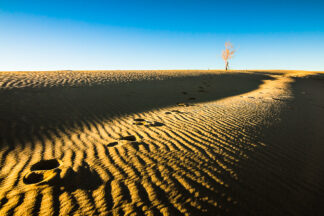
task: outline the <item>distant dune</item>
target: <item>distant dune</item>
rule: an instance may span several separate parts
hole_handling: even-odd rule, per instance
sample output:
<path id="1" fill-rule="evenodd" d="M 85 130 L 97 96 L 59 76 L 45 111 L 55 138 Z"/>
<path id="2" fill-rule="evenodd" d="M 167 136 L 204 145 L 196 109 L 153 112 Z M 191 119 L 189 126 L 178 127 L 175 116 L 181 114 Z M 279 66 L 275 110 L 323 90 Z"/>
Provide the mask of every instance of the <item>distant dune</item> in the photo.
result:
<path id="1" fill-rule="evenodd" d="M 324 74 L 320 72 L 290 71 L 184 71 L 63 71 L 41 72 L 0 72 L 0 215 L 324 215 Z"/>

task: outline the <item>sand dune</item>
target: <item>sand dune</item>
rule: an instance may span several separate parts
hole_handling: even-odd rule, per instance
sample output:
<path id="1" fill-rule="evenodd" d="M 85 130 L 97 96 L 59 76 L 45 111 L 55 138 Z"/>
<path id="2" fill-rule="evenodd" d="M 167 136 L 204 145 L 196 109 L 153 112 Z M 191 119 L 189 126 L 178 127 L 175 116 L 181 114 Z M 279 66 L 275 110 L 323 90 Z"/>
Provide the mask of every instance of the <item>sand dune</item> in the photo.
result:
<path id="1" fill-rule="evenodd" d="M 0 72 L 0 79 L 0 166 L 0 215 L 295 215 L 321 215 L 324 211 L 321 201 L 324 197 L 323 125 L 324 103 L 322 93 L 324 89 L 324 78 L 323 74 L 298 71 L 238 72 L 204 71 L 58 71 L 54 72 Z"/>

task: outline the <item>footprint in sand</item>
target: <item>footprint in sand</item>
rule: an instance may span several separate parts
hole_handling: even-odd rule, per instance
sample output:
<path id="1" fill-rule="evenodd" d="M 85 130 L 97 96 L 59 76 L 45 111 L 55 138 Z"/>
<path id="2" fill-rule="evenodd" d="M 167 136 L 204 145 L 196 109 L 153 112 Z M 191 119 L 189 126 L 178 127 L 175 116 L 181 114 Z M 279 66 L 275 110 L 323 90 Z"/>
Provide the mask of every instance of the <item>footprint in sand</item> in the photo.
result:
<path id="1" fill-rule="evenodd" d="M 123 140 L 128 141 L 135 142 L 137 139 L 135 136 L 131 135 L 127 136 L 126 136 L 119 138 L 119 140 Z"/>
<path id="2" fill-rule="evenodd" d="M 173 114 L 181 114 L 186 113 L 178 110 L 172 110 L 164 113 L 168 115 Z"/>
<path id="3" fill-rule="evenodd" d="M 141 118 L 136 118 L 138 119 L 134 119 L 134 123 L 132 124 L 137 125 L 145 125 L 146 124 L 146 120 Z"/>
<path id="4" fill-rule="evenodd" d="M 134 119 L 133 125 L 143 125 L 147 127 L 154 127 L 163 126 L 164 124 L 159 122 L 153 121 L 154 122 L 148 121 L 147 120 L 140 118 L 136 118 L 138 119 Z"/>
<path id="5" fill-rule="evenodd" d="M 127 136 L 122 136 L 116 141 L 112 142 L 108 144 L 107 143 L 107 147 L 113 147 L 118 145 L 131 144 L 138 144 L 142 141 L 141 140 L 139 137 L 133 135 L 129 135 Z"/>
<path id="6" fill-rule="evenodd" d="M 157 127 L 164 126 L 164 123 L 153 121 L 155 122 L 150 123 L 149 126 L 152 127 Z"/>
<path id="7" fill-rule="evenodd" d="M 113 147 L 119 144 L 117 143 L 119 142 L 112 142 L 108 144 L 107 143 L 107 147 Z"/>
<path id="8" fill-rule="evenodd" d="M 191 105 L 187 103 L 183 103 L 179 102 L 175 104 L 177 104 L 177 106 L 181 106 L 186 107 L 191 106 Z"/>
<path id="9" fill-rule="evenodd" d="M 29 185 L 36 185 L 47 184 L 53 182 L 55 179 L 59 178 L 59 175 L 61 171 L 60 167 L 63 165 L 62 161 L 55 159 L 50 159 L 48 160 L 42 160 L 32 165 L 29 172 L 24 176 L 23 180 L 24 184 Z"/>

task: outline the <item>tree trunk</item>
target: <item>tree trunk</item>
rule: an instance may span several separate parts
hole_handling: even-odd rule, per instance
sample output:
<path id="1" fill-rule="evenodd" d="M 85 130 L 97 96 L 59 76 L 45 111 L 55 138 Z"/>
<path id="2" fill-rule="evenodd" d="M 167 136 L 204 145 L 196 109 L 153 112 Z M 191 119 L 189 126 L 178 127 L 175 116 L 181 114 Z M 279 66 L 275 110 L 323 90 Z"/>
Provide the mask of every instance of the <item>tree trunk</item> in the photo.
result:
<path id="1" fill-rule="evenodd" d="M 228 61 L 226 61 L 226 65 L 225 69 L 227 72 L 228 68 Z"/>

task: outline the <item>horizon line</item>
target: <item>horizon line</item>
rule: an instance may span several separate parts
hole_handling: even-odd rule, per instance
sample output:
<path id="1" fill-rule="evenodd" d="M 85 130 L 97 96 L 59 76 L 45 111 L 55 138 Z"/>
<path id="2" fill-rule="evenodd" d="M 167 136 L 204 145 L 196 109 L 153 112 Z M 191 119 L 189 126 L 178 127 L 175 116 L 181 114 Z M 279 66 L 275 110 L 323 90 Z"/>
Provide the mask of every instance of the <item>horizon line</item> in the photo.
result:
<path id="1" fill-rule="evenodd" d="M 103 71 L 101 72 L 108 71 L 222 71 L 226 72 L 233 71 L 251 71 L 249 72 L 258 71 L 292 71 L 311 72 L 323 72 L 324 74 L 324 70 L 310 70 L 290 69 L 231 69 L 227 70 L 223 69 L 102 69 L 98 70 L 80 69 L 72 69 L 74 70 L 68 69 L 61 69 L 59 70 L 7 70 L 1 71 L 0 69 L 0 72 L 70 72 L 74 71 L 77 72 L 96 71 L 98 72 Z"/>

